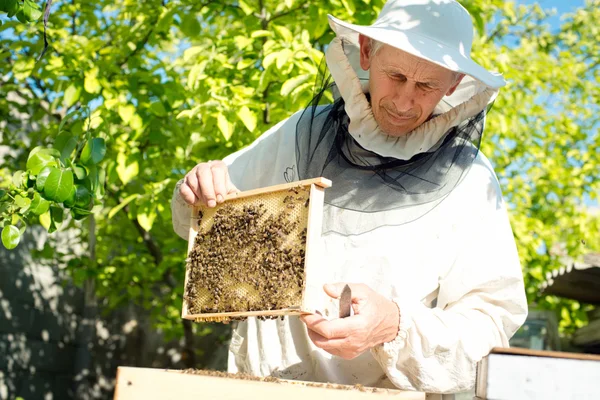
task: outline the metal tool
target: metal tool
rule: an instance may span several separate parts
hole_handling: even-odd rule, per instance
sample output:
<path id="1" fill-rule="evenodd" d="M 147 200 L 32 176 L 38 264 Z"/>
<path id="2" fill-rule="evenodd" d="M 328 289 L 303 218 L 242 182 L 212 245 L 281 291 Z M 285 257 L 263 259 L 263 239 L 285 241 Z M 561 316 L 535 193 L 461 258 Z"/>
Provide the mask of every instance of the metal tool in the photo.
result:
<path id="1" fill-rule="evenodd" d="M 343 289 L 339 299 L 339 318 L 345 318 L 351 316 L 352 295 L 350 287 L 346 284 Z"/>

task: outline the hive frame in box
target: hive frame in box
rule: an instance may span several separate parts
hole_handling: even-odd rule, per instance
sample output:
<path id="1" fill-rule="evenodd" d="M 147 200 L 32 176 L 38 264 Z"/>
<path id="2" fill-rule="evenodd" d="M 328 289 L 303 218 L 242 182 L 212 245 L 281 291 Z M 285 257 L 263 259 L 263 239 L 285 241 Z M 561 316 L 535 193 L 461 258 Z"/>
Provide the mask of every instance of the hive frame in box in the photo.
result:
<path id="1" fill-rule="evenodd" d="M 276 310 L 212 313 L 190 314 L 188 310 L 188 301 L 183 298 L 182 318 L 197 321 L 226 321 L 232 317 L 273 316 L 298 315 L 315 312 L 318 306 L 318 300 L 322 295 L 322 283 L 315 280 L 315 284 L 309 284 L 307 273 L 309 265 L 316 265 L 318 261 L 318 251 L 321 234 L 324 198 L 324 189 L 331 186 L 331 181 L 324 178 L 316 178 L 272 186 L 264 188 L 235 193 L 226 196 L 223 205 L 229 201 L 253 197 L 278 192 L 284 192 L 294 188 L 303 187 L 309 187 L 309 196 L 304 268 L 304 286 L 302 296 L 302 306 L 294 307 Z M 192 208 L 187 254 L 188 258 L 194 245 L 201 218 L 197 217 L 201 207 L 196 206 Z M 186 268 L 184 291 L 187 286 L 190 268 Z"/>

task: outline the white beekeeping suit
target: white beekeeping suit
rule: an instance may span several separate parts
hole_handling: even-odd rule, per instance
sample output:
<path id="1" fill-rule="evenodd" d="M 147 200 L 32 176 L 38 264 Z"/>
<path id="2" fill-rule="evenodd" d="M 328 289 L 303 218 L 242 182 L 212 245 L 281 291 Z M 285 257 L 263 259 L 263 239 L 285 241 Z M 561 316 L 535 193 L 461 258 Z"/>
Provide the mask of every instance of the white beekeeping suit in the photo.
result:
<path id="1" fill-rule="evenodd" d="M 487 79 L 468 74 L 451 97 L 445 97 L 435 110 L 435 117 L 401 139 L 387 137 L 379 131 L 367 98 L 364 72 L 356 64 L 356 31 L 332 18 L 331 23 L 338 36 L 327 49 L 327 63 L 335 83 L 336 93 L 343 100 L 347 131 L 351 144 L 344 150 L 367 160 L 374 155 L 406 161 L 423 152 L 446 154 L 448 159 L 456 160 L 456 146 L 472 151 L 468 167 L 451 164 L 447 170 L 452 179 L 443 182 L 447 188 L 436 196 L 401 196 L 384 185 L 372 186 L 373 178 L 361 183 L 361 175 L 342 162 L 329 167 L 332 152 L 327 147 L 317 169 L 334 182 L 324 208 L 323 232 L 318 268 L 325 282 L 363 283 L 396 303 L 400 312 L 399 332 L 395 340 L 375 347 L 352 360 L 344 360 L 318 348 L 310 341 L 305 325 L 296 317 L 262 321 L 252 318 L 238 324 L 231 340 L 228 369 L 260 376 L 404 389 L 435 393 L 452 393 L 470 389 L 474 383 L 476 363 L 495 346 L 508 347 L 508 341 L 526 319 L 527 306 L 519 258 L 499 184 L 491 164 L 472 142 L 472 130 L 483 128 L 485 109 L 496 97 L 499 76 L 490 74 Z M 305 128 L 310 122 L 317 131 L 331 115 L 330 108 L 319 106 L 310 114 L 304 110 L 277 124 L 248 147 L 225 158 L 233 184 L 240 190 L 254 189 L 312 177 L 303 153 L 316 154 L 323 150 L 303 144 L 301 138 L 315 134 Z M 172 203 L 174 229 L 184 239 L 188 238 L 190 209 L 175 190 Z M 450 146 L 445 136 L 458 130 L 467 133 Z M 431 164 L 417 170 L 425 176 L 431 173 Z M 359 209 L 382 203 L 381 209 Z"/>

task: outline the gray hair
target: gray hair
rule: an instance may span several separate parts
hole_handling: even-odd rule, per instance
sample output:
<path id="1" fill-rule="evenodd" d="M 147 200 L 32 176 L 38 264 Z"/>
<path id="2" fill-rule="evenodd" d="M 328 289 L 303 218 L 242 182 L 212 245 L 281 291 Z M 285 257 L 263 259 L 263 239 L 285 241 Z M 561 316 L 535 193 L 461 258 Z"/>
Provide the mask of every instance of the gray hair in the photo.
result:
<path id="1" fill-rule="evenodd" d="M 376 55 L 385 44 L 384 43 L 371 38 L 369 38 L 370 50 L 370 57 L 372 57 Z M 453 77 L 454 81 L 456 82 L 463 75 L 459 72 L 455 72 L 453 71 L 454 76 Z"/>

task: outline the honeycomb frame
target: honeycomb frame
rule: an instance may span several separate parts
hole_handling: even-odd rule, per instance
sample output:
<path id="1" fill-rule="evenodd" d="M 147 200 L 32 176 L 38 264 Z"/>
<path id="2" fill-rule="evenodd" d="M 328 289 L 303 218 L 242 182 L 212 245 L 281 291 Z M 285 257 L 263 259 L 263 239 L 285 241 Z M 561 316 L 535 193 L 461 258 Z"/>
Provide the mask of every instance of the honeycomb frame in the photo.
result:
<path id="1" fill-rule="evenodd" d="M 322 291 L 320 283 L 310 284 L 310 277 L 316 278 L 315 274 L 310 272 L 317 269 L 318 259 L 318 249 L 320 242 L 323 213 L 324 189 L 331 186 L 331 181 L 324 178 L 316 178 L 307 180 L 278 185 L 249 191 L 240 192 L 226 196 L 223 203 L 211 208 L 202 205 L 193 207 L 191 213 L 187 257 L 182 314 L 182 318 L 200 322 L 228 322 L 232 319 L 238 319 L 252 316 L 265 317 L 275 317 L 289 315 L 299 315 L 316 311 L 314 301 L 310 301 L 311 293 L 318 293 Z M 246 206 L 258 204 L 265 209 L 265 218 L 284 212 L 295 222 L 293 230 L 285 239 L 287 246 L 304 246 L 303 284 L 300 305 L 271 309 L 247 311 L 213 312 L 191 312 L 190 308 L 198 309 L 191 302 L 187 292 L 191 266 L 189 262 L 192 251 L 199 233 L 206 235 L 211 228 L 215 214 L 225 207 L 233 207 L 239 209 Z M 301 207 L 286 206 L 287 199 L 296 195 L 301 196 L 306 193 L 307 204 Z M 305 234 L 305 244 L 290 238 L 299 236 L 299 231 Z M 238 287 L 243 284 L 237 283 Z"/>

